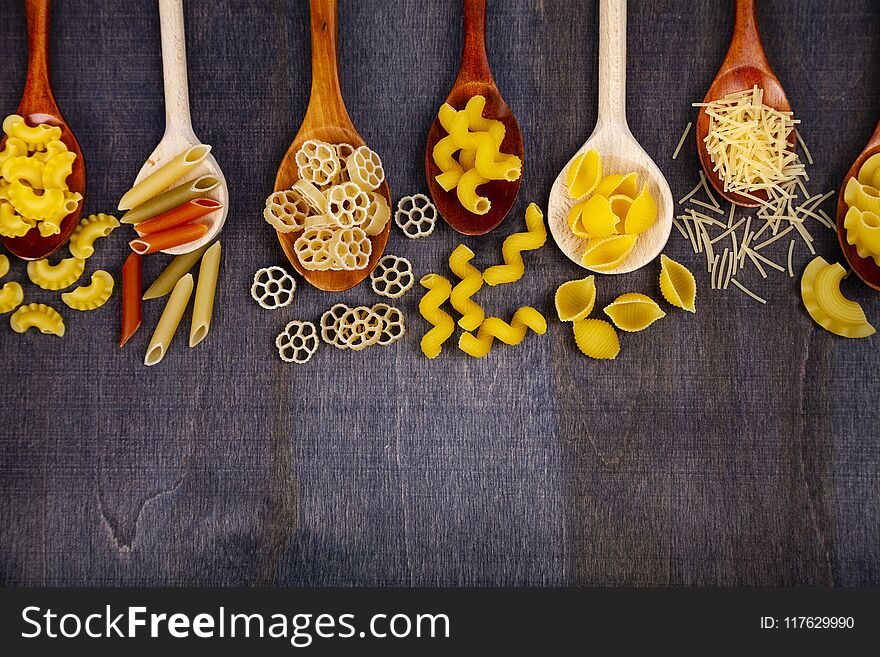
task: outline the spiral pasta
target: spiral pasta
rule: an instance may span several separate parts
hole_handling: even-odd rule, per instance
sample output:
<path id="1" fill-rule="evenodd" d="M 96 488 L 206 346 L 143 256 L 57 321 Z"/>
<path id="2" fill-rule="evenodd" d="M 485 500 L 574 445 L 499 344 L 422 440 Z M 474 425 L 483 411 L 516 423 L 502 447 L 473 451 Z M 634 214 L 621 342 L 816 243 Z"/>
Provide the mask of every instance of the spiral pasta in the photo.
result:
<path id="1" fill-rule="evenodd" d="M 521 278 L 525 271 L 522 252 L 537 249 L 546 244 L 547 234 L 543 214 L 537 204 L 531 203 L 525 213 L 527 232 L 514 233 L 505 239 L 502 246 L 502 255 L 505 264 L 490 267 L 483 272 L 483 277 L 486 283 L 492 286 L 500 284 L 513 282 Z"/>
<path id="2" fill-rule="evenodd" d="M 540 312 L 529 306 L 518 308 L 509 324 L 498 317 L 488 317 L 480 326 L 476 336 L 471 333 L 463 333 L 459 340 L 459 348 L 470 356 L 477 358 L 485 357 L 490 352 L 493 342 L 497 339 L 509 345 L 517 345 L 523 341 L 529 329 L 538 334 L 543 335 L 547 329 L 546 320 Z"/>
<path id="3" fill-rule="evenodd" d="M 461 314 L 457 324 L 467 331 L 476 330 L 483 322 L 485 314 L 480 305 L 470 298 L 483 287 L 482 273 L 469 262 L 476 256 L 471 249 L 464 245 L 459 245 L 449 257 L 449 268 L 461 281 L 451 290 L 450 301 L 453 308 Z"/>
<path id="4" fill-rule="evenodd" d="M 450 315 L 441 309 L 442 304 L 448 299 L 451 293 L 451 283 L 445 278 L 437 274 L 429 274 L 421 278 L 420 284 L 428 290 L 419 302 L 419 311 L 423 318 L 434 326 L 422 337 L 420 345 L 422 352 L 430 359 L 437 357 L 441 352 L 443 343 L 454 333 L 455 323 Z"/>

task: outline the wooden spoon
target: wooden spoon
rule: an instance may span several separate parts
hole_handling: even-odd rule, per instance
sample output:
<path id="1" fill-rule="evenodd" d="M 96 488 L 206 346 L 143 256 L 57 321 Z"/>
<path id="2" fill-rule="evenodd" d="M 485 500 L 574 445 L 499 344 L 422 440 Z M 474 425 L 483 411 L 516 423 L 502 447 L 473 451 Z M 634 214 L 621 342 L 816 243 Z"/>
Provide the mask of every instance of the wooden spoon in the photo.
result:
<path id="1" fill-rule="evenodd" d="M 844 200 L 844 192 L 849 179 L 857 175 L 861 167 L 867 159 L 880 151 L 880 121 L 867 145 L 855 161 L 844 178 L 838 196 L 838 206 L 836 222 L 839 243 L 846 259 L 852 269 L 864 283 L 873 289 L 880 291 L 880 269 L 871 258 L 863 258 L 858 255 L 854 246 L 849 244 L 846 239 L 846 230 L 844 226 L 844 220 L 848 207 Z"/>
<path id="2" fill-rule="evenodd" d="M 459 73 L 446 101 L 457 110 L 463 109 L 470 98 L 476 95 L 481 95 L 487 98 L 483 116 L 501 121 L 507 130 L 500 151 L 524 158 L 524 149 L 522 135 L 516 118 L 501 96 L 490 71 L 485 42 L 486 0 L 464 0 L 464 24 L 465 40 Z M 477 235 L 488 233 L 503 221 L 516 199 L 523 177 L 513 182 L 501 181 L 491 181 L 479 187 L 479 193 L 491 200 L 491 209 L 484 215 L 476 215 L 464 209 L 458 199 L 455 190 L 447 192 L 436 182 L 435 177 L 441 172 L 433 160 L 433 150 L 436 143 L 447 134 L 440 124 L 436 116 L 429 132 L 426 146 L 425 163 L 427 184 L 434 203 L 444 220 L 454 229 L 464 234 Z"/>
<path id="3" fill-rule="evenodd" d="M 708 103 L 720 99 L 729 94 L 749 90 L 756 85 L 763 90 L 763 103 L 781 112 L 790 112 L 791 108 L 781 84 L 772 69 L 764 51 L 758 29 L 755 0 L 737 0 L 735 25 L 732 39 L 726 56 L 715 79 L 708 90 L 703 102 Z M 709 131 L 709 117 L 704 107 L 700 107 L 696 130 L 697 148 L 703 169 L 712 186 L 728 201 L 744 207 L 758 207 L 760 203 L 742 195 L 725 191 L 723 182 L 716 171 L 705 145 L 705 139 Z M 796 145 L 793 130 L 789 140 L 789 149 L 793 151 Z M 766 200 L 766 192 L 758 191 L 752 195 Z"/>
<path id="4" fill-rule="evenodd" d="M 626 261 L 616 269 L 605 273 L 621 274 L 635 270 L 652 261 L 663 249 L 669 237 L 672 225 L 673 201 L 669 186 L 661 171 L 632 135 L 626 119 L 626 0 L 600 0 L 598 117 L 594 131 L 559 174 L 551 189 L 548 212 L 551 232 L 560 249 L 576 264 L 583 266 L 581 260 L 588 241 L 574 235 L 568 226 L 568 213 L 576 201 L 569 196 L 566 177 L 568 168 L 577 156 L 588 150 L 596 150 L 602 158 L 603 175 L 637 172 L 639 187 L 646 183 L 656 203 L 658 212 L 656 221 L 650 228 L 639 236 Z"/>
<path id="5" fill-rule="evenodd" d="M 28 32 L 29 58 L 25 89 L 17 111 L 30 125 L 44 123 L 62 128 L 61 140 L 71 152 L 76 153 L 71 174 L 67 180 L 69 190 L 85 195 L 86 185 L 85 163 L 80 147 L 71 129 L 62 117 L 52 93 L 49 70 L 49 41 L 51 0 L 26 0 L 26 11 Z M 3 237 L 2 241 L 9 251 L 23 260 L 38 260 L 46 257 L 66 243 L 79 221 L 85 200 L 81 200 L 75 211 L 62 220 L 60 233 L 44 238 L 35 227 L 22 237 L 14 238 Z M 5 135 L 0 143 L 0 149 L 4 148 L 6 140 Z"/>
<path id="6" fill-rule="evenodd" d="M 193 131 L 189 104 L 183 9 L 181 0 L 159 0 L 166 122 L 164 135 L 135 178 L 136 184 L 187 149 L 201 143 Z M 211 153 L 205 159 L 172 185 L 174 187 L 204 175 L 211 174 L 220 180 L 220 184 L 206 196 L 222 203 L 222 208 L 203 217 L 197 221 L 208 226 L 208 230 L 201 238 L 183 245 L 167 249 L 164 253 L 178 255 L 196 250 L 216 238 L 225 223 L 229 207 L 229 195 L 226 180 L 217 162 Z"/>
<path id="7" fill-rule="evenodd" d="M 356 148 L 366 144 L 355 128 L 348 114 L 342 95 L 338 72 L 338 13 L 337 0 L 310 0 L 310 12 L 312 55 L 312 82 L 309 104 L 301 126 L 278 168 L 274 189 L 278 191 L 289 189 L 299 177 L 295 155 L 303 143 L 311 138 L 332 144 L 347 143 Z M 352 288 L 366 278 L 375 267 L 384 252 L 392 222 L 390 220 L 382 232 L 371 238 L 372 252 L 366 268 L 353 271 L 314 271 L 303 268 L 293 249 L 298 233 L 278 233 L 278 238 L 285 253 L 294 268 L 313 286 L 324 291 L 342 291 Z M 393 212 L 389 188 L 386 179 L 376 191 L 382 195 Z"/>

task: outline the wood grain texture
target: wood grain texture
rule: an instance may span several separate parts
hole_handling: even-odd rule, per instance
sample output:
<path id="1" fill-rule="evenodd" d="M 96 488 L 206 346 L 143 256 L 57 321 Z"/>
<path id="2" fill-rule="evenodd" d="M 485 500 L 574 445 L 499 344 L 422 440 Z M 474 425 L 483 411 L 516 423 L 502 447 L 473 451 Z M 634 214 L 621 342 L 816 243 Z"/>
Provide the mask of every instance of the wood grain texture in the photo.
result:
<path id="1" fill-rule="evenodd" d="M 283 364 L 273 350 L 274 337 L 291 318 L 316 320 L 331 303 L 379 302 L 366 284 L 332 297 L 302 284 L 292 307 L 267 313 L 250 300 L 253 270 L 287 260 L 260 214 L 280 161 L 306 109 L 310 89 L 308 8 L 301 2 L 233 3 L 185 3 L 191 108 L 195 126 L 223 163 L 231 191 L 215 317 L 208 339 L 191 351 L 180 336 L 159 367 L 143 368 L 143 354 L 163 303 L 144 303 L 144 326 L 121 351 L 117 347 L 119 296 L 94 313 L 65 313 L 67 336 L 16 335 L 0 319 L 0 390 L 0 581 L 5 584 L 675 584 L 860 585 L 880 583 L 880 411 L 876 402 L 880 381 L 876 340 L 845 341 L 817 329 L 800 306 L 797 280 L 778 275 L 749 282 L 771 302 L 761 307 L 735 291 L 715 292 L 685 241 L 673 236 L 666 253 L 696 270 L 698 314 L 674 312 L 642 334 L 626 336 L 615 363 L 591 363 L 578 354 L 568 326 L 551 320 L 549 332 L 475 362 L 452 349 L 431 363 L 419 353 L 418 294 L 412 291 L 399 303 L 410 321 L 410 336 L 391 348 L 354 353 L 322 348 L 305 368 Z M 523 128 L 527 175 L 509 220 L 484 238 L 465 238 L 441 225 L 430 239 L 408 241 L 394 228 L 387 251 L 411 259 L 417 275 L 447 271 L 445 257 L 462 241 L 474 250 L 479 268 L 498 263 L 502 238 L 522 228 L 527 202 L 546 205 L 551 183 L 597 120 L 596 3 L 554 0 L 497 0 L 488 4 L 487 44 L 495 78 Z M 55 93 L 90 162 L 88 212 L 112 209 L 164 129 L 159 26 L 155 4 L 66 0 L 54 6 L 52 52 Z M 424 192 L 425 131 L 455 78 L 462 41 L 459 0 L 340 0 L 340 80 L 352 121 L 382 157 L 397 195 Z M 770 1 L 757 5 L 765 44 L 816 158 L 810 189 L 836 189 L 880 116 L 880 14 L 871 0 L 853 0 L 842 13 L 830 3 Z M 675 162 L 670 155 L 724 56 L 734 20 L 729 2 L 720 0 L 630 1 L 627 80 L 629 127 L 680 197 L 698 182 L 699 161 L 691 140 Z M 553 317 L 552 293 L 561 282 L 583 275 L 552 243 L 526 256 L 527 273 L 517 284 L 482 289 L 477 298 L 490 313 L 506 317 L 526 303 Z M 26 65 L 26 30 L 22 3 L 1 0 L 0 34 L 9 57 L 0 89 L 0 107 L 15 108 Z M 657 295 L 657 269 L 650 266 L 626 276 L 599 277 L 597 307 L 630 290 Z M 117 231 L 87 264 L 118 274 L 128 247 Z M 850 277 L 845 292 L 864 305 L 870 322 L 880 323 L 877 295 Z M 840 258 L 834 231 L 815 232 L 819 254 Z M 59 305 L 58 294 L 26 287 L 27 300 Z M 148 285 L 169 258 L 145 258 L 144 282 Z M 22 263 L 15 263 L 8 279 L 26 281 Z M 802 248 L 795 253 L 798 273 L 810 257 Z"/>

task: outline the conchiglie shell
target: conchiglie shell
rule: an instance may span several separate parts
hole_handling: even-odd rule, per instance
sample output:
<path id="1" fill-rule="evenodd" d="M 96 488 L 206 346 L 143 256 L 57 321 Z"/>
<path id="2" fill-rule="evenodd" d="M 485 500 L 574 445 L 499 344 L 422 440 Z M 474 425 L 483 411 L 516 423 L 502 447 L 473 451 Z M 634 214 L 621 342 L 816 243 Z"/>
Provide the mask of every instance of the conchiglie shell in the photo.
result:
<path id="1" fill-rule="evenodd" d="M 638 234 L 643 232 L 649 228 L 655 221 L 657 217 L 657 207 L 652 195 L 651 195 L 646 182 L 641 192 L 633 201 L 625 217 L 623 228 L 623 233 L 634 234 Z"/>
<path id="2" fill-rule="evenodd" d="M 606 197 L 607 198 L 614 194 L 616 189 L 622 182 L 625 176 L 622 174 L 611 174 L 604 177 L 595 189 L 594 194 Z"/>
<path id="3" fill-rule="evenodd" d="M 866 160 L 861 166 L 857 177 L 858 181 L 864 185 L 876 186 L 874 183 L 876 179 L 876 175 L 880 170 L 880 153 L 876 153 Z"/>
<path id="4" fill-rule="evenodd" d="M 682 308 L 690 312 L 695 313 L 696 284 L 692 273 L 686 267 L 662 254 L 661 257 L 660 290 L 662 295 L 671 305 Z"/>
<path id="5" fill-rule="evenodd" d="M 594 307 L 596 296 L 595 277 L 591 275 L 583 279 L 568 281 L 559 286 L 555 295 L 555 304 L 558 316 L 561 321 L 578 321 L 587 317 Z"/>
<path id="6" fill-rule="evenodd" d="M 869 324 L 861 307 L 858 303 L 845 298 L 840 290 L 840 283 L 846 271 L 838 262 L 832 265 L 819 256 L 807 265 L 801 280 L 801 295 L 805 308 L 812 319 L 826 330 L 842 337 L 853 338 L 867 337 L 875 333 L 874 327 Z"/>
<path id="7" fill-rule="evenodd" d="M 621 266 L 627 259 L 636 241 L 637 235 L 615 235 L 609 237 L 594 239 L 589 242 L 581 260 L 583 266 L 597 272 L 608 272 Z"/>
<path id="8" fill-rule="evenodd" d="M 584 204 L 579 222 L 583 232 L 582 236 L 573 228 L 574 232 L 582 237 L 597 238 L 607 237 L 615 234 L 615 229 L 618 219 L 611 209 L 611 205 L 608 199 L 602 196 L 594 195 Z"/>
<path id="9" fill-rule="evenodd" d="M 639 191 L 637 180 L 638 174 L 634 172 L 624 175 L 610 195 L 621 195 L 626 196 L 631 199 L 633 199 L 638 195 Z"/>
<path id="10" fill-rule="evenodd" d="M 575 204 L 569 212 L 567 219 L 568 225 L 570 229 L 575 230 L 575 226 L 579 225 L 583 210 L 589 199 Z"/>
<path id="11" fill-rule="evenodd" d="M 576 158 L 571 164 L 567 172 L 567 184 L 571 198 L 580 198 L 592 192 L 599 183 L 602 177 L 602 165 L 600 155 L 594 150 L 590 150 Z"/>
<path id="12" fill-rule="evenodd" d="M 583 354 L 594 359 L 615 359 L 620 351 L 619 341 L 614 327 L 604 320 L 592 319 L 583 319 L 573 323 L 573 330 L 576 345 Z"/>
<path id="13" fill-rule="evenodd" d="M 612 211 L 622 223 L 625 218 L 630 207 L 633 203 L 633 198 L 623 194 L 613 194 L 609 199 Z"/>
<path id="14" fill-rule="evenodd" d="M 636 332 L 644 330 L 657 320 L 667 315 L 649 296 L 638 293 L 629 293 L 621 295 L 610 304 L 604 308 L 604 312 L 609 316 L 616 327 L 621 330 L 629 332 Z"/>

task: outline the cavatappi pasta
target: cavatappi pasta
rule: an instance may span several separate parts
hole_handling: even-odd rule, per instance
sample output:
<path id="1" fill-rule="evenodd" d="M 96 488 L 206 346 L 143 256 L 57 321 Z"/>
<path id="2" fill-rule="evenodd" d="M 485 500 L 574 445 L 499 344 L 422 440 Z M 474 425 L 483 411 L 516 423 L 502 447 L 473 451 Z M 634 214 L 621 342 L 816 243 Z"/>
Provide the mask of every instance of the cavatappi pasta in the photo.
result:
<path id="1" fill-rule="evenodd" d="M 71 173 L 76 156 L 61 140 L 61 127 L 44 124 L 29 126 L 21 116 L 13 114 L 4 119 L 2 127 L 7 137 L 6 145 L 0 153 L 0 235 L 11 238 L 22 237 L 35 227 L 42 237 L 47 237 L 60 233 L 62 220 L 76 210 L 82 199 L 81 193 L 69 191 L 67 180 Z"/>
<path id="2" fill-rule="evenodd" d="M 481 95 L 475 95 L 469 99 L 464 109 L 458 111 L 447 103 L 443 104 L 438 113 L 439 122 L 447 134 L 438 141 L 432 152 L 432 157 L 440 172 L 434 179 L 447 192 L 455 190 L 459 201 L 466 210 L 474 214 L 483 215 L 490 211 L 491 203 L 488 198 L 479 194 L 476 188 L 492 180 L 515 181 L 521 177 L 522 162 L 518 156 L 502 153 L 500 149 L 505 135 L 505 128 L 502 122 L 482 116 L 487 99 Z"/>
<path id="3" fill-rule="evenodd" d="M 349 271 L 366 269 L 372 254 L 372 238 L 383 232 L 391 217 L 390 208 L 384 196 L 376 191 L 384 181 L 385 175 L 379 155 L 365 146 L 355 148 L 348 144 L 332 144 L 312 139 L 303 143 L 294 156 L 299 177 L 290 189 L 273 192 L 266 200 L 264 218 L 277 232 L 295 235 L 293 251 L 301 266 L 312 271 Z"/>
<path id="4" fill-rule="evenodd" d="M 517 345 L 523 341 L 529 329 L 535 333 L 542 335 L 546 333 L 547 325 L 546 320 L 540 312 L 529 306 L 518 308 L 509 324 L 498 317 L 488 317 L 482 322 L 476 335 L 466 332 L 461 335 L 459 341 L 459 348 L 472 357 L 481 358 L 488 355 L 496 338 L 507 345 Z"/>
<path id="5" fill-rule="evenodd" d="M 485 314 L 481 306 L 473 300 L 472 296 L 478 292 L 483 286 L 483 278 L 481 272 L 469 262 L 476 256 L 473 251 L 464 245 L 460 245 L 449 255 L 449 266 L 454 275 L 462 280 L 451 289 L 450 302 L 453 307 L 461 315 L 457 324 L 467 331 L 476 330 L 484 322 Z"/>
<path id="6" fill-rule="evenodd" d="M 452 289 L 451 284 L 447 279 L 437 274 L 428 274 L 420 279 L 420 284 L 428 290 L 419 302 L 419 311 L 423 318 L 433 326 L 421 339 L 421 349 L 425 356 L 432 360 L 440 354 L 444 342 L 451 337 L 455 329 L 455 321 L 441 307 L 449 298 Z"/>
<path id="7" fill-rule="evenodd" d="M 507 237 L 502 244 L 503 265 L 497 265 L 487 268 L 483 273 L 483 280 L 491 286 L 513 282 L 520 279 L 524 274 L 525 268 L 521 252 L 538 249 L 546 243 L 547 235 L 543 214 L 536 204 L 532 203 L 526 208 L 525 217 L 527 232 L 515 233 Z"/>

